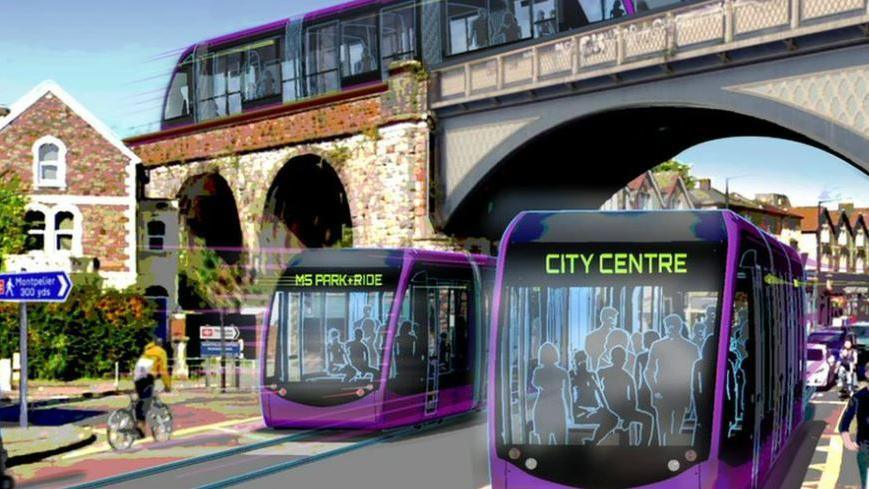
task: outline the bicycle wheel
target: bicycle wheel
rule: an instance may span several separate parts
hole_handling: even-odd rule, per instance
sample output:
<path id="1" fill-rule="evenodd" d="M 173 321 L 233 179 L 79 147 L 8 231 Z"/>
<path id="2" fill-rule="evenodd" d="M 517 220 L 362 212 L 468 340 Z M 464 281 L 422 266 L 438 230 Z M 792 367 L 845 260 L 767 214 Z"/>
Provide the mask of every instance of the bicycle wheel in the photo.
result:
<path id="1" fill-rule="evenodd" d="M 107 428 L 107 440 L 110 446 L 116 450 L 126 450 L 130 448 L 136 439 L 136 422 L 132 413 L 128 410 L 123 409 L 112 412 L 108 419 Z"/>
<path id="2" fill-rule="evenodd" d="M 160 400 L 155 400 L 152 404 L 151 408 L 148 413 L 148 422 L 152 435 L 156 441 L 161 442 L 169 440 L 173 430 L 173 418 L 170 408 Z"/>

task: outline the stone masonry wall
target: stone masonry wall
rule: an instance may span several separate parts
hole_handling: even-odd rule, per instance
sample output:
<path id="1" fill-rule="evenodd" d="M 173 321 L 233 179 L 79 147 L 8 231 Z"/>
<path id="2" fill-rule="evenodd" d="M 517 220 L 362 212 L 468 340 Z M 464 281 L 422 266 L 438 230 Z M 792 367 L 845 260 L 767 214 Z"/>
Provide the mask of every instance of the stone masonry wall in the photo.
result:
<path id="1" fill-rule="evenodd" d="M 242 229 L 244 248 L 258 248 L 267 193 L 280 169 L 298 156 L 314 154 L 321 157 L 336 170 L 347 194 L 353 228 L 353 246 L 358 247 L 416 247 L 432 249 L 456 249 L 459 245 L 455 240 L 434 231 L 429 219 L 428 192 L 430 122 L 427 111 L 426 82 L 416 66 L 397 67 L 393 72 L 385 92 L 317 107 L 304 112 L 150 142 L 142 138 L 130 142 L 148 168 L 148 183 L 145 190 L 145 198 L 176 199 L 187 180 L 207 172 L 217 172 L 225 179 L 233 192 Z"/>

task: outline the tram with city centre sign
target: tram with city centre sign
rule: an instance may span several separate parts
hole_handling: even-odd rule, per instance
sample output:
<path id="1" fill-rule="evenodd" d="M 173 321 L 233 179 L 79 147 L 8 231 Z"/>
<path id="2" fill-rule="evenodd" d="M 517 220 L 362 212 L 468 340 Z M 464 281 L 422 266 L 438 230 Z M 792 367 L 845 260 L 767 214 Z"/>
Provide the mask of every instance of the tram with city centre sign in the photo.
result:
<path id="1" fill-rule="evenodd" d="M 266 426 L 284 428 L 353 428 L 378 429 L 417 424 L 482 408 L 485 391 L 488 306 L 494 275 L 495 258 L 479 255 L 406 249 L 321 249 L 301 251 L 291 256 L 273 292 L 260 351 L 262 410 Z"/>
<path id="2" fill-rule="evenodd" d="M 200 42 L 184 49 L 175 65 L 163 98 L 161 132 L 204 123 L 219 124 L 218 119 L 230 121 L 249 113 L 253 117 L 273 116 L 285 104 L 288 110 L 299 110 L 312 103 L 325 103 L 337 97 L 353 97 L 382 90 L 391 63 L 416 59 L 428 67 L 443 65 L 466 54 L 530 43 L 535 39 L 563 35 L 602 23 L 672 8 L 685 2 L 678 0 L 354 0 L 348 2 Z M 142 136 L 142 141 L 163 136 L 155 134 Z"/>
<path id="3" fill-rule="evenodd" d="M 514 219 L 503 236 L 496 275 L 490 352 L 488 410 L 492 489 L 542 488 L 756 488 L 764 484 L 790 442 L 804 419 L 805 327 L 805 282 L 801 259 L 795 251 L 733 212 L 712 210 L 610 212 L 584 211 L 523 212 Z"/>

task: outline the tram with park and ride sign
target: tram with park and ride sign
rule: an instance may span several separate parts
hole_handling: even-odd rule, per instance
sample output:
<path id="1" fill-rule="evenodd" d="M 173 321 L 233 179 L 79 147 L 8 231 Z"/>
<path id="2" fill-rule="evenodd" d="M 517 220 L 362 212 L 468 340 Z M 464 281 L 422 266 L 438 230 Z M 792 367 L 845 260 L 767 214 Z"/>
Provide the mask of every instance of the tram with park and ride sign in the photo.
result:
<path id="1" fill-rule="evenodd" d="M 483 407 L 488 308 L 495 260 L 488 256 L 406 249 L 336 249 L 302 251 L 291 257 L 274 290 L 264 334 L 261 404 L 266 425 L 274 427 L 345 428 L 379 429 L 421 423 Z"/>
<path id="2" fill-rule="evenodd" d="M 575 211 L 523 212 L 513 220 L 502 239 L 494 293 L 488 403 L 492 488 L 756 488 L 764 483 L 804 418 L 805 330 L 803 324 L 805 289 L 803 268 L 798 253 L 731 211 L 686 211 L 622 212 Z"/>

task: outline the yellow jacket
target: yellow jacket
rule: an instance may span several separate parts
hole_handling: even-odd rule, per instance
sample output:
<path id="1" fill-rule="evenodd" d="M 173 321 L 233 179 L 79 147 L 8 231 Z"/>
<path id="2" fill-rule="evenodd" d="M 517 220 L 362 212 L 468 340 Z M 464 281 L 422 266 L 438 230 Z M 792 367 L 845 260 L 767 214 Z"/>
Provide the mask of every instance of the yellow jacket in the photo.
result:
<path id="1" fill-rule="evenodd" d="M 168 368 L 168 359 L 167 352 L 160 346 L 153 342 L 149 342 L 146 346 L 142 356 L 151 360 L 154 362 L 151 373 L 160 376 L 166 389 L 171 389 L 171 379 Z"/>

